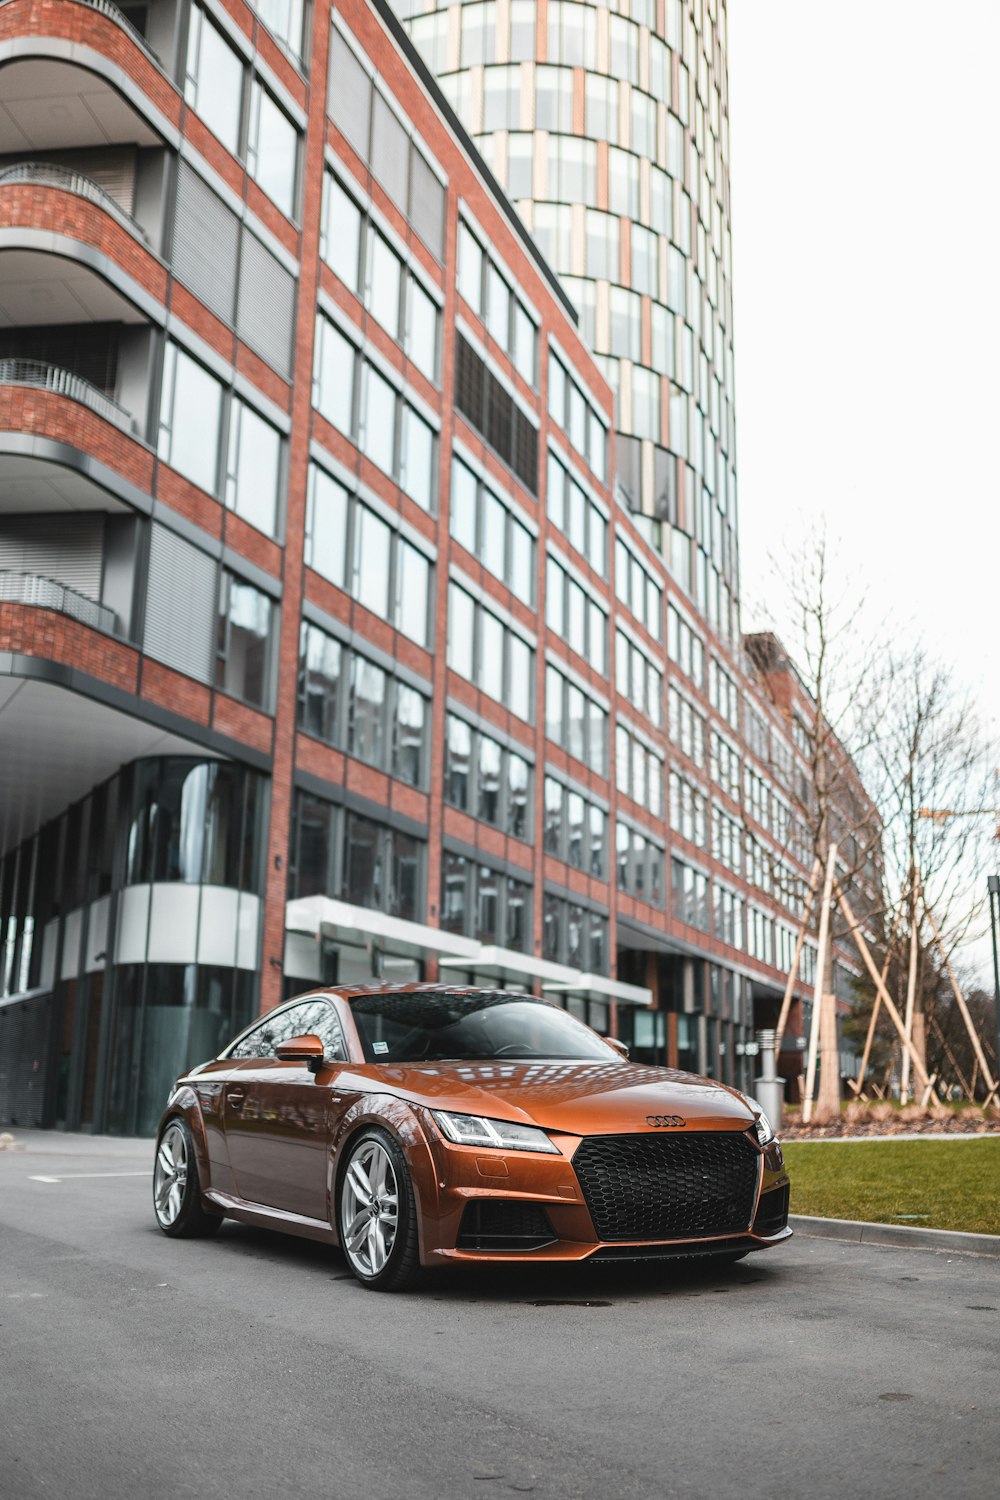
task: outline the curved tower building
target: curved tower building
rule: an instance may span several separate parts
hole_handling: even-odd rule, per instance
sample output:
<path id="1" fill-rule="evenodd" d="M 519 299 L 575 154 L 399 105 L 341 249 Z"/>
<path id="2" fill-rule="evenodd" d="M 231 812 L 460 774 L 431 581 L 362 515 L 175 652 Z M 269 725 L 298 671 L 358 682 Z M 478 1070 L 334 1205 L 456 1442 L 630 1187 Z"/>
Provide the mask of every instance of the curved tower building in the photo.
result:
<path id="1" fill-rule="evenodd" d="M 451 102 L 579 309 L 582 329 L 617 398 L 617 484 L 679 585 L 723 642 L 738 644 L 738 583 L 725 2 L 721 0 L 624 0 L 604 5 L 568 0 L 395 0 L 397 10 Z"/>

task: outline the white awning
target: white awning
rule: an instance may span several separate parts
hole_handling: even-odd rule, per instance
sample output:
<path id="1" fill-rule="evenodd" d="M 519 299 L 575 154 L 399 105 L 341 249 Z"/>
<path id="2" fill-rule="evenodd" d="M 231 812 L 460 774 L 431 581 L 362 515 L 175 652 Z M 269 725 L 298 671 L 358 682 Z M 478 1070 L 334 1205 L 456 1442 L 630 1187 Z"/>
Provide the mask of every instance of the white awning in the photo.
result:
<path id="1" fill-rule="evenodd" d="M 376 909 L 357 906 L 325 896 L 312 896 L 288 902 L 286 908 L 286 930 L 362 947 L 373 943 L 388 954 L 420 958 L 437 956 L 443 953 L 458 955 L 461 963 L 466 964 L 482 950 L 481 943 L 436 928 L 390 916 Z"/>
<path id="2" fill-rule="evenodd" d="M 653 1002 L 653 995 L 650 989 L 590 973 L 578 973 L 572 983 L 559 983 L 543 982 L 543 990 L 603 999 L 609 999 L 625 1004 L 649 1007 Z"/>
<path id="3" fill-rule="evenodd" d="M 450 951 L 447 957 L 440 958 L 442 966 L 467 970 L 474 969 L 476 973 L 491 977 L 500 977 L 507 974 L 517 975 L 539 980 L 543 984 L 565 984 L 578 978 L 580 972 L 567 966 L 541 959 L 519 951 L 506 949 L 493 945 L 477 944 L 473 944 L 477 951 L 470 958 L 462 957 L 456 949 Z"/>
<path id="4" fill-rule="evenodd" d="M 438 957 L 442 968 L 455 969 L 487 979 L 515 978 L 524 983 L 538 981 L 545 991 L 616 1000 L 620 1003 L 649 1007 L 652 1003 L 652 991 L 516 951 L 483 943 L 433 927 L 393 917 L 375 909 L 362 907 L 324 896 L 310 896 L 286 903 L 286 931 L 359 947 L 377 946 L 385 955 L 418 958 Z"/>

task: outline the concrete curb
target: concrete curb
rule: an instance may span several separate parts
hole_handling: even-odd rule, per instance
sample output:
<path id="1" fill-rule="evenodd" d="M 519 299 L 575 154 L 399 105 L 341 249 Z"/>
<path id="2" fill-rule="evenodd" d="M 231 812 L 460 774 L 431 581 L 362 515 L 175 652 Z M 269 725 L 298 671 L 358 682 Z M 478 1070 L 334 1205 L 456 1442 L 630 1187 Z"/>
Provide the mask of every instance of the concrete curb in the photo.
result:
<path id="1" fill-rule="evenodd" d="M 924 1248 L 1000 1258 L 1000 1236 L 994 1235 L 797 1215 L 791 1214 L 788 1223 L 797 1233 L 807 1237 L 816 1237 L 902 1248 Z"/>

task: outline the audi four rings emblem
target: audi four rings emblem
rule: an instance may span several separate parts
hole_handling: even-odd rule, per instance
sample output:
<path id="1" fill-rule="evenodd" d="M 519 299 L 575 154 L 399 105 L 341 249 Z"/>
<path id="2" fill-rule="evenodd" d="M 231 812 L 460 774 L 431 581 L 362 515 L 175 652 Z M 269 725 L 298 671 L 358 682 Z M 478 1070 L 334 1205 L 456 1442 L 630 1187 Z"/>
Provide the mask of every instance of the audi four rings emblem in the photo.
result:
<path id="1" fill-rule="evenodd" d="M 673 1115 L 650 1115 L 646 1117 L 646 1123 L 652 1127 L 682 1127 L 687 1123 L 684 1117 Z"/>

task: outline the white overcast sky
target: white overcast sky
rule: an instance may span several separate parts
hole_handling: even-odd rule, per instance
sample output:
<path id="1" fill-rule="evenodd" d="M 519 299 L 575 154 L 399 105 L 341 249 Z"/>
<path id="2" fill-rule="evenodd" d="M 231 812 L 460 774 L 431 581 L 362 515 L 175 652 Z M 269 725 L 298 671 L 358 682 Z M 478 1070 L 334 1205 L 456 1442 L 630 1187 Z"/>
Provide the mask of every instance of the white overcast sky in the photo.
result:
<path id="1" fill-rule="evenodd" d="M 1000 729 L 1000 502 L 997 459 L 1000 274 L 998 193 L 1000 0 L 969 0 L 955 7 L 918 0 L 728 0 L 737 439 L 745 629 L 755 622 L 754 598 L 767 593 L 767 554 L 818 514 L 871 590 L 878 590 L 901 630 L 916 629 L 978 694 L 984 714 Z"/>

